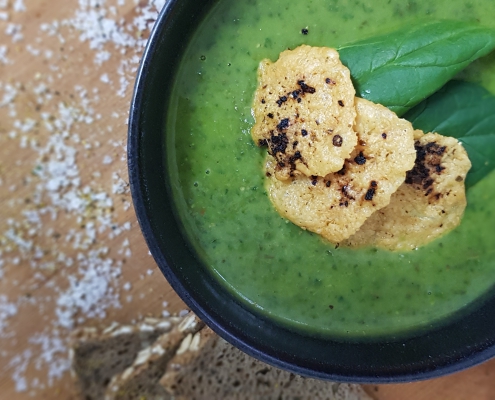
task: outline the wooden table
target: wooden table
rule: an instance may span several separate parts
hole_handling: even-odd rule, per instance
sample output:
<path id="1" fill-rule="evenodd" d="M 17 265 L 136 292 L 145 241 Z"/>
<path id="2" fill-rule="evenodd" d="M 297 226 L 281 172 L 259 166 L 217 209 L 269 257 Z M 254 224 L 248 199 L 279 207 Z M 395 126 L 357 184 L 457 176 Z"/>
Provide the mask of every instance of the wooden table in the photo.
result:
<path id="1" fill-rule="evenodd" d="M 156 7 L 144 1 L 137 5 L 131 0 L 110 0 L 97 2 L 68 0 L 0 0 L 0 399 L 73 399 L 71 380 L 68 372 L 67 337 L 78 326 L 108 324 L 113 321 L 128 323 L 146 315 L 160 316 L 163 312 L 176 313 L 185 307 L 157 269 L 143 240 L 130 201 L 125 158 L 126 122 L 134 75 L 149 27 L 156 15 Z M 495 399 L 495 361 L 489 363 L 446 378 L 406 385 L 366 387 L 375 399 Z"/>

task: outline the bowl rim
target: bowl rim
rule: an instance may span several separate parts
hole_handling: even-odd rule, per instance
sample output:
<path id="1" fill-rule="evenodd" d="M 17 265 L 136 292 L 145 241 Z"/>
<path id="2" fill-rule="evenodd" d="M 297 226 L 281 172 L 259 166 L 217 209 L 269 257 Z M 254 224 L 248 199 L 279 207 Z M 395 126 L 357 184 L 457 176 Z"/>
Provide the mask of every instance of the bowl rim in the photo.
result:
<path id="1" fill-rule="evenodd" d="M 225 340 L 249 355 L 273 366 L 307 377 L 341 382 L 378 384 L 387 383 L 404 383 L 429 379 L 455 373 L 481 363 L 495 356 L 495 346 L 490 344 L 453 363 L 422 371 L 391 376 L 382 375 L 354 376 L 350 374 L 333 374 L 295 365 L 270 355 L 239 338 L 233 330 L 221 323 L 205 309 L 205 307 L 192 296 L 185 287 L 169 264 L 161 250 L 146 210 L 146 191 L 142 179 L 142 169 L 140 164 L 141 110 L 144 104 L 146 85 L 149 74 L 149 69 L 158 47 L 164 28 L 172 20 L 174 11 L 182 0 L 168 0 L 158 16 L 145 47 L 136 76 L 130 108 L 128 124 L 127 151 L 129 181 L 134 209 L 143 235 L 152 256 L 172 288 L 190 309 L 214 331 Z"/>

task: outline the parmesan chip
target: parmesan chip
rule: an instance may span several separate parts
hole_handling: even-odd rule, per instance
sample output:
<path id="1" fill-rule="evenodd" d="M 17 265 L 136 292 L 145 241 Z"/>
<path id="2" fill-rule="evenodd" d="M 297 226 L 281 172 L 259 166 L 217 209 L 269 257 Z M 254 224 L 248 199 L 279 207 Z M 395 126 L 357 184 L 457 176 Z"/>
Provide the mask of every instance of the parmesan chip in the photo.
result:
<path id="1" fill-rule="evenodd" d="M 393 196 L 389 205 L 371 216 L 356 234 L 343 244 L 350 246 L 374 246 L 392 250 L 411 250 L 431 242 L 459 225 L 466 206 L 465 185 L 465 178 L 471 166 L 467 153 L 457 139 L 433 133 L 429 133 L 420 137 L 417 130 L 414 135 L 417 139 L 415 144 L 417 155 L 414 168 L 407 174 L 406 181 Z"/>
<path id="2" fill-rule="evenodd" d="M 266 167 L 267 171 L 267 188 L 271 201 L 280 214 L 299 226 L 323 236 L 331 242 L 338 243 L 348 238 L 357 231 L 360 227 L 373 213 L 389 204 L 391 196 L 405 180 L 407 170 L 412 169 L 416 155 L 414 145 L 412 125 L 408 121 L 398 118 L 395 113 L 382 106 L 356 97 L 357 117 L 355 127 L 358 137 L 358 143 L 340 171 L 321 177 L 296 176 L 286 181 L 276 179 L 277 161 L 273 156 L 268 155 Z"/>
<path id="3" fill-rule="evenodd" d="M 252 129 L 252 136 L 255 143 L 261 146 L 268 146 L 269 152 L 277 161 L 273 172 L 277 179 L 286 180 L 295 175 L 315 176 L 323 176 L 341 169 L 345 159 L 349 157 L 357 142 L 356 134 L 353 129 L 356 113 L 354 105 L 355 90 L 351 81 L 349 70 L 340 62 L 338 53 L 334 49 L 313 47 L 304 45 L 295 49 L 282 52 L 278 60 L 274 63 L 264 59 L 260 64 L 258 72 L 258 87 L 254 98 L 253 112 L 255 123 Z"/>

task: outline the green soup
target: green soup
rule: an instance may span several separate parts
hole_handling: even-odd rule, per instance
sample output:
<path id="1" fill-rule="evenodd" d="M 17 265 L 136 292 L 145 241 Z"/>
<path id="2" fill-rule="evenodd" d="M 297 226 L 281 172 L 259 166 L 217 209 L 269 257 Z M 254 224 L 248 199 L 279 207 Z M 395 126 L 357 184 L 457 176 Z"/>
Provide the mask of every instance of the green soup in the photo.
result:
<path id="1" fill-rule="evenodd" d="M 284 49 L 302 44 L 333 47 L 391 30 L 418 20 L 446 18 L 476 21 L 495 28 L 495 2 L 488 0 L 442 0 L 432 1 L 373 0 L 311 0 L 299 1 L 277 0 L 221 0 L 198 28 L 182 59 L 168 117 L 168 162 L 176 206 L 190 240 L 204 262 L 238 301 L 285 326 L 315 334 L 334 337 L 359 338 L 409 334 L 441 323 L 483 297 L 495 283 L 495 262 L 492 230 L 495 225 L 495 207 L 492 203 L 495 193 L 495 173 L 489 176 L 468 191 L 468 207 L 461 225 L 454 231 L 427 246 L 411 252 L 397 253 L 374 249 L 353 250 L 335 247 L 319 237 L 284 220 L 273 208 L 264 189 L 263 167 L 264 151 L 253 144 L 249 133 L 253 122 L 250 109 L 257 82 L 256 70 L 263 57 L 275 60 Z M 490 56 L 475 63 L 462 73 L 465 79 L 475 80 L 495 93 L 495 59 Z"/>

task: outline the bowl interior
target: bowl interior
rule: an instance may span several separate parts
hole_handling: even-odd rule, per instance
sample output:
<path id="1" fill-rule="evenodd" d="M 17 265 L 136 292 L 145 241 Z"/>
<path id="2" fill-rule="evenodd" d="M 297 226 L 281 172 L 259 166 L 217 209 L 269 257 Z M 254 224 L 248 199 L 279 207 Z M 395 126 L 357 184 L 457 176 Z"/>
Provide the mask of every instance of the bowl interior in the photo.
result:
<path id="1" fill-rule="evenodd" d="M 235 301 L 229 293 L 210 273 L 189 245 L 173 209 L 167 180 L 166 151 L 166 111 L 180 57 L 199 22 L 216 1 L 169 0 L 156 23 L 139 71 L 130 115 L 128 153 L 130 180 L 135 209 L 144 235 L 152 254 L 161 270 L 175 290 L 193 311 L 221 336 L 247 353 L 268 363 L 306 376 L 350 382 L 402 382 L 428 378 L 456 371 L 483 361 L 494 355 L 495 327 L 495 299 L 490 299 L 473 312 L 438 329 L 406 340 L 382 340 L 370 342 L 348 342 L 312 337 L 286 329 L 258 316 Z"/>

